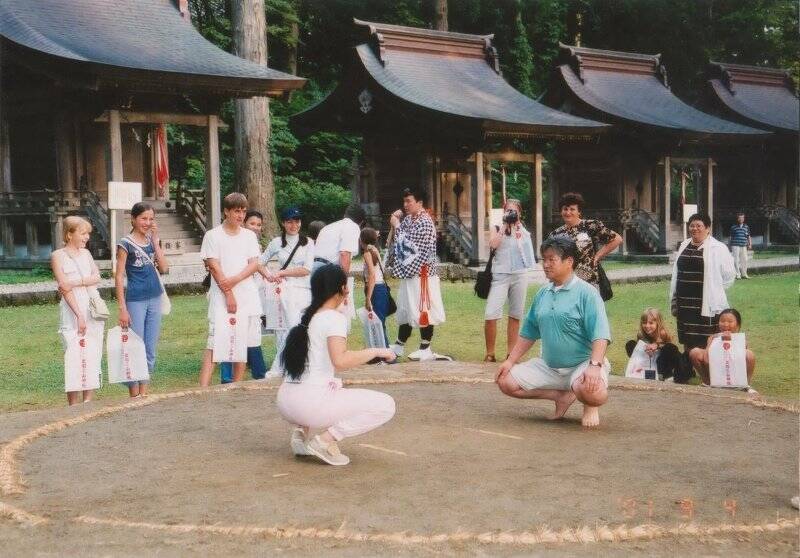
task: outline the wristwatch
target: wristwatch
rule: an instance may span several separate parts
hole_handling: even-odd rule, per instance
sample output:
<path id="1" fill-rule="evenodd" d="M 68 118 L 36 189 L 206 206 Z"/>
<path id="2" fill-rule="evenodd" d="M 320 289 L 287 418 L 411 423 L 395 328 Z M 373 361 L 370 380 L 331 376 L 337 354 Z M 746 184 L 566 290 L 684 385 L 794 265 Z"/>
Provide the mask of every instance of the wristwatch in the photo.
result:
<path id="1" fill-rule="evenodd" d="M 598 361 L 590 360 L 589 363 L 590 366 L 596 366 L 602 368 L 602 363 Z"/>

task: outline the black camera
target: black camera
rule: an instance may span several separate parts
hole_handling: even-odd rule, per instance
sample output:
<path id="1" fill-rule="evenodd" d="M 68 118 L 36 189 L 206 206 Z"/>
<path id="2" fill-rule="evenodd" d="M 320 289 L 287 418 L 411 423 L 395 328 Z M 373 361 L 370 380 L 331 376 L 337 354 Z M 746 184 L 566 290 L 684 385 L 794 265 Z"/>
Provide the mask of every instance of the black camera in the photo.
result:
<path id="1" fill-rule="evenodd" d="M 517 210 L 510 209 L 504 213 L 502 219 L 503 222 L 510 225 L 515 224 L 519 220 L 519 216 Z"/>

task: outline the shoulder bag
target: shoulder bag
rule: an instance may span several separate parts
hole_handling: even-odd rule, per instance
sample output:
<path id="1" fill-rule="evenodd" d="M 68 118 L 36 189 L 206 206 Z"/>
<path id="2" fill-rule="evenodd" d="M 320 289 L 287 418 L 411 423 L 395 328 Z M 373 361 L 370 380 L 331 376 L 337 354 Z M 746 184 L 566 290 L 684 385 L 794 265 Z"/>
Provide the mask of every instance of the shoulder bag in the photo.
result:
<path id="1" fill-rule="evenodd" d="M 153 259 L 143 250 L 137 245 L 133 239 L 129 237 L 123 238 L 153 267 L 162 289 L 162 292 L 160 296 L 161 312 L 162 315 L 168 315 L 171 311 L 171 301 L 168 296 L 160 273 Z"/>

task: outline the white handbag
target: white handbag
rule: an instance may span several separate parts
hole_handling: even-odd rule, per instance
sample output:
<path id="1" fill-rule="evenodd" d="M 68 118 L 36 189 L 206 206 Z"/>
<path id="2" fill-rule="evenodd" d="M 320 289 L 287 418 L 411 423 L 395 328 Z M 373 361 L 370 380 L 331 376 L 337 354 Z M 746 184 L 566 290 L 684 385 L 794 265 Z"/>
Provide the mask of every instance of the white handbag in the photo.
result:
<path id="1" fill-rule="evenodd" d="M 715 387 L 743 388 L 748 386 L 746 363 L 746 341 L 744 333 L 733 333 L 730 340 L 723 340 L 721 336 L 714 337 L 708 349 L 710 380 L 710 386 Z"/>
<path id="2" fill-rule="evenodd" d="M 358 309 L 357 314 L 361 322 L 364 329 L 364 334 L 365 342 L 368 348 L 387 348 L 383 325 L 377 315 L 373 312 L 369 311 L 364 307 Z"/>
<path id="3" fill-rule="evenodd" d="M 108 383 L 117 383 L 143 381 L 148 381 L 150 377 L 147 364 L 145 343 L 132 329 L 124 329 L 118 326 L 108 330 L 106 342 Z"/>
<path id="4" fill-rule="evenodd" d="M 658 352 L 654 353 L 652 357 L 648 355 L 645 349 L 647 345 L 643 340 L 639 340 L 632 352 L 626 368 L 625 377 L 641 379 L 656 380 L 658 379 L 656 364 L 658 356 Z"/>
<path id="5" fill-rule="evenodd" d="M 247 316 L 243 316 L 238 313 L 232 314 L 216 308 L 214 323 L 212 358 L 213 362 L 247 362 L 247 355 L 249 320 Z"/>
<path id="6" fill-rule="evenodd" d="M 63 332 L 67 347 L 64 356 L 65 392 L 70 392 L 99 389 L 101 385 L 102 331 L 100 328 L 87 328 L 86 335 L 80 336 L 74 331 Z"/>

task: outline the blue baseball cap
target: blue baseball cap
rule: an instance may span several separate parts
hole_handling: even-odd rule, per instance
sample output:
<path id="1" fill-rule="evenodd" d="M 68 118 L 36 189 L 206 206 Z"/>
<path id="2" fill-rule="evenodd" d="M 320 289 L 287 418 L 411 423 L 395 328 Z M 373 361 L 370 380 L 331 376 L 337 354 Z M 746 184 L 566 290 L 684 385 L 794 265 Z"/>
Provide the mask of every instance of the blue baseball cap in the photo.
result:
<path id="1" fill-rule="evenodd" d="M 281 212 L 281 220 L 283 221 L 297 219 L 302 219 L 302 213 L 299 208 L 295 206 L 290 207 L 286 208 Z"/>

